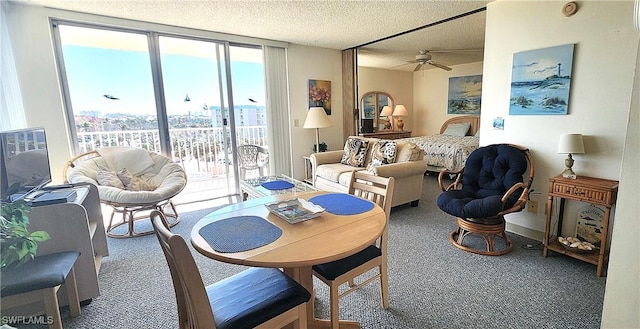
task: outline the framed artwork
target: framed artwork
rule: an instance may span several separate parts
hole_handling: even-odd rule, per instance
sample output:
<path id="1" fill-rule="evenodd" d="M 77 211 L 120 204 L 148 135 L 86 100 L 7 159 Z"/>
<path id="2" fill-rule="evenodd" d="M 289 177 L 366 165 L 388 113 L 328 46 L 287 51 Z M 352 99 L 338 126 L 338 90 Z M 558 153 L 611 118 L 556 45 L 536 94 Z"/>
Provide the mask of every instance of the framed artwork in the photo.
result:
<path id="1" fill-rule="evenodd" d="M 493 119 L 493 126 L 494 130 L 504 130 L 504 118 L 501 117 L 497 117 Z"/>
<path id="2" fill-rule="evenodd" d="M 572 64 L 574 48 L 573 44 L 515 53 L 513 59 L 511 88 L 509 114 L 514 115 L 566 115 L 568 107 L 570 86 L 572 74 Z"/>
<path id="3" fill-rule="evenodd" d="M 314 107 L 323 107 L 327 115 L 331 115 L 331 81 L 322 80 L 318 80 L 308 79 L 308 100 L 309 108 Z"/>
<path id="4" fill-rule="evenodd" d="M 479 115 L 480 111 L 482 86 L 482 75 L 472 75 L 474 76 L 451 77 L 449 79 L 448 101 L 447 112 L 449 114 Z"/>

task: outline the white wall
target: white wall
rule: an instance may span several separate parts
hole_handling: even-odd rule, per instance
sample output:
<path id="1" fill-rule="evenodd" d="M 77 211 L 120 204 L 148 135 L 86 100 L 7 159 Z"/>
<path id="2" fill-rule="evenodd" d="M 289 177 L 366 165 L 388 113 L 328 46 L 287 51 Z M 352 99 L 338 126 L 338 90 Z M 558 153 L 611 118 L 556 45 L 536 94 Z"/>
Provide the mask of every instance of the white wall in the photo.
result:
<path id="1" fill-rule="evenodd" d="M 342 137 L 343 122 L 342 93 L 342 51 L 319 48 L 292 45 L 287 49 L 289 84 L 291 141 L 293 161 L 294 177 L 302 179 L 304 175 L 304 161 L 302 157 L 313 153 L 313 147 L 316 142 L 316 130 L 303 128 L 304 123 L 308 109 L 308 93 L 307 88 L 309 79 L 322 80 L 331 80 L 331 96 L 332 112 L 329 118 L 333 127 L 319 129 L 319 142 L 326 142 L 329 150 L 343 149 L 344 141 Z"/>
<path id="2" fill-rule="evenodd" d="M 566 155 L 556 153 L 558 136 L 565 133 L 580 133 L 584 135 L 586 154 L 576 155 L 574 169 L 578 175 L 583 175 L 618 180 L 626 131 L 627 115 L 629 111 L 636 54 L 639 37 L 632 27 L 633 2 L 591 1 L 581 2 L 577 13 L 571 17 L 562 16 L 561 9 L 564 3 L 556 1 L 499 1 L 488 4 L 487 15 L 480 143 L 484 145 L 503 142 L 520 144 L 531 148 L 537 172 L 532 188 L 540 193 L 531 196 L 544 204 L 548 188 L 547 178 L 557 175 L 564 169 L 564 159 Z M 509 116 L 509 102 L 513 53 L 571 43 L 575 44 L 574 58 L 568 115 Z M 510 230 L 539 238 L 545 223 L 544 210 L 536 215 L 526 212 L 508 216 Z M 504 130 L 491 130 L 493 117 L 505 117 Z M 585 204 L 569 203 L 566 216 L 574 219 L 578 207 Z M 568 221 L 562 230 L 565 235 L 575 233 L 575 221 Z"/>
<path id="3" fill-rule="evenodd" d="M 404 104 L 410 116 L 403 118 L 404 124 L 404 130 L 408 131 L 412 131 L 412 135 L 417 136 L 414 132 L 416 114 L 415 114 L 413 89 L 412 72 L 371 68 L 369 67 L 358 67 L 358 99 L 359 101 L 358 108 L 361 109 L 361 104 L 362 96 L 369 92 L 384 92 L 390 95 L 394 101 L 394 105 Z"/>
<path id="4" fill-rule="evenodd" d="M 640 328 L 640 275 L 640 247 L 637 242 L 640 231 L 640 222 L 637 218 L 640 208 L 638 201 L 640 197 L 640 176 L 638 171 L 640 167 L 639 153 L 640 145 L 640 55 L 636 60 L 634 88 L 631 108 L 624 149 L 616 216 L 620 219 L 613 228 L 609 269 L 605 294 L 601 324 L 602 328 Z"/>
<path id="5" fill-rule="evenodd" d="M 47 131 L 47 135 L 50 146 L 50 158 L 54 183 L 63 182 L 62 172 L 66 162 L 72 157 L 74 139 L 70 136 L 56 66 L 53 41 L 48 17 L 51 17 L 113 25 L 219 38 L 228 36 L 213 32 L 199 31 L 177 27 L 173 27 L 63 11 L 3 2 L 7 23 L 16 61 L 16 65 L 28 126 L 44 126 Z M 315 130 L 302 128 L 307 110 L 307 79 L 332 80 L 332 114 L 330 118 L 334 126 L 320 131 L 322 140 L 327 141 L 331 150 L 342 146 L 342 106 L 341 51 L 310 47 L 292 46 L 287 53 L 289 64 L 289 92 L 291 121 L 293 170 L 295 178 L 303 178 L 304 172 L 302 156 L 310 154 L 315 143 Z M 241 42 L 249 42 L 248 38 L 233 35 L 234 40 Z M 299 126 L 294 128 L 295 120 L 298 120 Z M 270 42 L 279 45 L 284 43 Z"/>
<path id="6" fill-rule="evenodd" d="M 453 66 L 451 71 L 447 71 L 437 68 L 433 68 L 416 72 L 413 73 L 414 115 L 415 122 L 412 135 L 416 136 L 438 134 L 443 123 L 447 120 L 457 115 L 447 114 L 449 78 L 454 77 L 476 75 L 481 75 L 483 66 L 482 62 L 473 63 Z"/>
<path id="7" fill-rule="evenodd" d="M 639 33 L 632 28 L 633 1 L 580 1 L 578 13 L 571 17 L 565 17 L 560 13 L 565 1 L 496 1 L 488 4 L 487 15 L 480 143 L 484 145 L 502 142 L 510 142 L 526 145 L 532 150 L 537 170 L 533 188 L 540 193 L 539 200 L 544 200 L 548 189 L 547 178 L 562 172 L 564 156 L 556 153 L 558 135 L 565 133 L 581 133 L 585 135 L 586 154 L 576 156 L 575 170 L 578 174 L 617 180 L 621 182 L 613 226 L 610 259 L 602 319 L 602 328 L 640 328 L 639 311 L 638 265 L 640 256 L 637 240 L 638 232 L 638 99 L 637 90 L 632 106 L 633 76 L 639 74 L 637 64 Z M 575 42 L 574 63 L 568 116 L 508 116 L 512 58 L 515 52 L 542 48 Z M 524 212 L 508 216 L 509 229 L 535 235 L 544 230 L 545 217 L 542 212 L 536 216 Z M 492 119 L 498 116 L 505 117 L 505 130 L 491 130 Z M 575 218 L 575 212 L 568 208 L 564 218 Z M 573 232 L 570 228 L 564 234 Z"/>
<path id="8" fill-rule="evenodd" d="M 46 129 L 53 183 L 63 182 L 62 173 L 65 164 L 71 157 L 70 137 L 62 100 L 54 55 L 50 28 L 48 18 L 43 10 L 26 6 L 3 3 L 11 40 L 26 119 L 27 126 L 42 126 Z"/>

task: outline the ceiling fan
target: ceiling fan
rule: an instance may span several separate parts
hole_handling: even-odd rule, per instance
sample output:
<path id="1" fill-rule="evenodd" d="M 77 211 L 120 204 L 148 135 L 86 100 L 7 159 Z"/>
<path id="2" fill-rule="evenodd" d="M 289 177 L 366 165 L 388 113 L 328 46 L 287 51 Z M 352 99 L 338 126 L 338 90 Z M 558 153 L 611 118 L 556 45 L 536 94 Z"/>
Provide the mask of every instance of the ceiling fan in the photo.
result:
<path id="1" fill-rule="evenodd" d="M 428 50 L 420 50 L 418 55 L 415 56 L 415 60 L 409 61 L 406 62 L 411 63 L 417 63 L 417 65 L 414 69 L 414 71 L 417 71 L 421 69 L 423 65 L 427 64 L 433 66 L 437 67 L 444 70 L 449 71 L 453 69 L 449 67 L 439 63 L 432 61 L 432 57 Z"/>

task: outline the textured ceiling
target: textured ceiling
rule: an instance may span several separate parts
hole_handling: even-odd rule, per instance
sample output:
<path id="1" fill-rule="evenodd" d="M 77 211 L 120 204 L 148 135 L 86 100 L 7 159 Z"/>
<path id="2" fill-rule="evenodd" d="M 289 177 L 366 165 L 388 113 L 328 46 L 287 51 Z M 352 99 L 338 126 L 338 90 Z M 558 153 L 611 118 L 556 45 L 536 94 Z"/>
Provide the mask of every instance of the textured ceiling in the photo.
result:
<path id="1" fill-rule="evenodd" d="M 21 3 L 156 23 L 200 29 L 281 41 L 308 46 L 314 46 L 342 50 L 361 45 L 485 7 L 489 1 L 332 1 L 269 0 L 257 1 L 202 0 L 17 0 Z M 433 53 L 433 60 L 448 65 L 482 61 L 484 39 L 485 11 L 478 13 L 363 47 L 358 58 L 360 65 L 373 67 L 412 70 L 413 66 L 405 62 L 413 59 L 419 50 L 481 49 L 475 52 Z"/>

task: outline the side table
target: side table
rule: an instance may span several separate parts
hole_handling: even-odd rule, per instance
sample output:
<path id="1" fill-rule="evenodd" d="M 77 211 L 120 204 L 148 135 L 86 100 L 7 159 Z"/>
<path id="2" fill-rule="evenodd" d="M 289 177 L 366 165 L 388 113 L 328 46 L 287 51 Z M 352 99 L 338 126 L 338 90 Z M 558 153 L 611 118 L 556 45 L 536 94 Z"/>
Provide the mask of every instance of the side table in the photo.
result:
<path id="1" fill-rule="evenodd" d="M 596 273 L 599 278 L 603 273 L 604 266 L 608 260 L 608 250 L 607 243 L 608 229 L 612 206 L 614 205 L 617 197 L 618 186 L 619 182 L 615 181 L 584 176 L 579 176 L 575 179 L 564 178 L 560 175 L 549 179 L 549 188 L 547 204 L 547 213 L 545 229 L 545 234 L 543 238 L 543 256 L 547 257 L 549 250 L 575 258 L 598 266 Z M 566 199 L 584 202 L 605 207 L 605 212 L 603 220 L 603 227 L 601 233 L 601 243 L 599 248 L 594 252 L 590 253 L 580 253 L 564 248 L 556 239 L 550 240 L 552 233 L 551 221 L 554 197 L 559 198 L 560 202 L 558 216 L 558 222 L 556 230 L 556 237 L 561 236 L 563 220 L 564 204 Z"/>
<path id="2" fill-rule="evenodd" d="M 311 160 L 310 156 L 303 156 L 304 162 L 304 170 L 305 176 L 303 181 L 308 184 L 313 185 L 313 177 Z"/>

